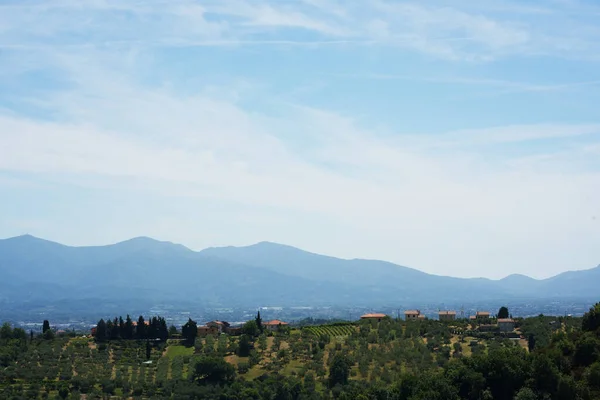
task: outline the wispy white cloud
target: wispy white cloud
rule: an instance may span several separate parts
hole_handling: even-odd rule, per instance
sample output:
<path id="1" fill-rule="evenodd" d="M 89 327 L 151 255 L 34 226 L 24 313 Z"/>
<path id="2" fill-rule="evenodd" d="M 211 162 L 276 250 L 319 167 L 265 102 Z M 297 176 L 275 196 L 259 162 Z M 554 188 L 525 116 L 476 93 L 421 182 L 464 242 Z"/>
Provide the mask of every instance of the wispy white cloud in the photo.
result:
<path id="1" fill-rule="evenodd" d="M 487 87 L 497 89 L 488 94 L 497 94 L 495 95 L 534 92 L 554 92 L 581 89 L 600 85 L 600 80 L 574 81 L 559 83 L 554 82 L 549 84 L 523 82 L 500 79 L 481 78 L 473 77 L 449 76 L 440 75 L 436 76 L 402 75 L 375 73 L 369 73 L 367 74 L 342 74 L 334 75 L 331 77 L 352 79 L 389 80 L 394 80 L 412 82 L 440 83 L 442 84 L 476 86 Z"/>
<path id="2" fill-rule="evenodd" d="M 409 136 L 383 137 L 375 130 L 362 128 L 352 118 L 328 111 L 298 105 L 278 116 L 248 111 L 233 101 L 223 101 L 205 93 L 185 97 L 167 90 L 140 87 L 113 70 L 102 68 L 76 68 L 73 63 L 73 79 L 78 85 L 68 92 L 49 95 L 44 101 L 64 115 L 59 122 L 39 122 L 20 115 L 5 115 L 0 118 L 0 170 L 52 177 L 66 183 L 94 187 L 101 178 L 104 191 L 122 190 L 124 184 L 140 196 L 146 195 L 235 203 L 254 208 L 269 207 L 287 213 L 286 222 L 309 228 L 305 222 L 317 216 L 331 220 L 329 227 L 313 227 L 333 234 L 335 226 L 346 226 L 347 233 L 336 233 L 339 247 L 311 242 L 304 231 L 292 233 L 275 220 L 258 230 L 261 235 L 316 250 L 342 255 L 386 258 L 445 274 L 439 255 L 465 265 L 456 274 L 477 275 L 482 261 L 496 271 L 523 271 L 536 257 L 552 271 L 564 267 L 567 260 L 556 251 L 576 248 L 598 238 L 599 232 L 590 226 L 572 223 L 597 212 L 597 189 L 600 185 L 600 173 L 563 168 L 580 157 L 596 160 L 588 145 L 574 147 L 558 159 L 542 154 L 488 157 L 484 146 L 496 143 L 530 141 L 544 138 L 599 134 L 598 125 L 536 125 L 453 132 L 440 136 Z M 346 245 L 362 235 L 355 232 L 365 232 L 376 243 L 353 253 Z M 190 230 L 176 232 L 184 243 L 198 247 L 219 243 L 189 240 Z M 305 139 L 290 143 L 284 137 L 304 133 Z M 591 264 L 594 254 L 580 257 L 581 267 Z M 221 222 L 233 225 L 236 213 Z M 498 256 L 510 246 L 510 257 Z M 246 214 L 246 220 L 262 218 Z M 402 258 L 395 251 L 400 243 Z M 544 247 L 551 247 L 553 251 L 544 253 Z M 256 232 L 243 237 L 255 238 Z M 504 264 L 513 260 L 508 270 Z"/>
<path id="3" fill-rule="evenodd" d="M 589 6 L 581 4 L 547 4 L 543 7 L 529 7 L 505 1 L 491 5 L 474 5 L 470 2 L 457 2 L 449 5 L 442 1 L 428 3 L 379 0 L 342 3 L 330 1 L 278 2 L 263 0 L 247 2 L 232 0 L 197 2 L 192 0 L 156 1 L 143 2 L 102 0 L 82 3 L 69 0 L 49 3 L 38 1 L 0 5 L 0 46 L 13 49 L 49 46 L 122 45 L 127 43 L 148 46 L 292 44 L 310 43 L 314 45 L 355 43 L 399 47 L 443 58 L 457 60 L 489 60 L 499 57 L 514 55 L 539 54 L 589 58 L 597 52 L 600 33 L 593 20 L 583 19 L 573 20 L 565 11 L 582 10 Z M 284 37 L 285 29 L 299 29 L 316 35 L 295 40 Z M 536 18 L 528 17 L 537 12 Z"/>
<path id="4" fill-rule="evenodd" d="M 92 213 L 81 204 L 73 204 L 112 240 L 119 233 L 140 230 L 195 247 L 224 244 L 243 244 L 264 239 L 276 240 L 322 252 L 345 256 L 384 258 L 442 274 L 480 275 L 483 264 L 496 276 L 522 271 L 544 276 L 567 268 L 586 267 L 597 263 L 598 225 L 590 225 L 589 215 L 598 215 L 600 176 L 597 153 L 600 130 L 598 123 L 511 123 L 494 128 L 453 130 L 440 134 L 415 135 L 398 124 L 381 129 L 358 119 L 352 112 L 335 111 L 322 105 L 286 102 L 265 90 L 239 89 L 231 76 L 227 83 L 203 83 L 184 93 L 170 87 L 168 79 L 145 82 L 139 76 L 152 66 L 153 47 L 266 45 L 289 46 L 384 46 L 386 51 L 409 50 L 449 60 L 485 60 L 533 53 L 583 57 L 594 45 L 595 29 L 584 27 L 557 45 L 550 39 L 563 31 L 521 17 L 534 14 L 555 22 L 563 18 L 552 4 L 536 9 L 512 3 L 470 6 L 470 2 L 434 3 L 376 1 L 351 3 L 320 0 L 297 2 L 167 1 L 163 2 L 70 1 L 15 3 L 0 5 L 0 46 L 13 49 L 0 54 L 0 83 L 18 82 L 21 73 L 40 69 L 65 79 L 60 88 L 24 90 L 9 99 L 25 105 L 20 108 L 6 104 L 0 112 L 0 184 L 0 188 L 14 187 L 23 180 L 48 182 L 71 191 L 93 188 L 103 195 L 116 194 L 129 200 L 138 219 L 130 219 L 126 211 L 111 229 L 115 216 L 101 207 Z M 557 91 L 597 84 L 593 79 L 569 83 L 534 84 L 498 78 L 481 79 L 441 74 L 419 80 L 483 86 L 510 91 Z M 48 216 L 39 220 L 32 217 L 13 229 L 35 228 L 41 234 L 54 232 Z M 561 140 L 561 147 L 536 148 L 532 143 Z M 404 79 L 403 75 L 370 73 L 373 79 Z M 87 239 L 71 226 L 69 238 Z M 37 117 L 32 110 L 43 110 L 52 118 Z M 269 99 L 269 106 L 257 107 L 255 101 Z M 446 270 L 447 259 L 461 268 Z M 184 211 L 174 211 L 172 204 L 184 204 Z M 504 151 L 511 145 L 520 147 L 518 152 Z M 537 270 L 531 265 L 546 265 L 546 271 Z"/>

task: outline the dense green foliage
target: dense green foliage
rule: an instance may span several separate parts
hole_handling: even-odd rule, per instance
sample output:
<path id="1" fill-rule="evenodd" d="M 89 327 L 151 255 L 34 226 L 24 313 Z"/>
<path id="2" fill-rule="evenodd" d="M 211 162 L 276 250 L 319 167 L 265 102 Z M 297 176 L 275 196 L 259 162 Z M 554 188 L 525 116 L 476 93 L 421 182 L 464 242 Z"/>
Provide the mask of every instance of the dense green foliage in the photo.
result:
<path id="1" fill-rule="evenodd" d="M 165 319 L 161 317 L 152 317 L 146 322 L 143 316 L 139 317 L 137 323 L 133 322 L 128 314 L 125 320 L 121 317 L 116 317 L 112 320 L 105 321 L 101 318 L 96 327 L 95 338 L 97 342 L 105 342 L 109 340 L 119 340 L 123 339 L 128 340 L 134 339 L 138 340 L 149 339 L 156 339 L 164 341 L 169 337 L 169 333 Z"/>
<path id="2" fill-rule="evenodd" d="M 500 308 L 498 313 L 497 318 L 502 319 L 509 318 L 509 311 L 507 307 L 504 306 Z"/>
<path id="3" fill-rule="evenodd" d="M 188 343 L 193 344 L 198 334 L 197 327 L 197 323 L 190 318 L 189 318 L 187 323 L 182 327 L 182 335 L 183 337 Z"/>
<path id="4" fill-rule="evenodd" d="M 489 333 L 476 337 L 468 320 L 449 323 L 428 320 L 408 322 L 389 319 L 380 322 L 364 321 L 354 324 L 333 324 L 293 330 L 289 333 L 249 335 L 196 338 L 194 346 L 184 346 L 185 341 L 111 340 L 99 342 L 85 338 L 58 336 L 49 341 L 41 336 L 32 339 L 22 330 L 5 324 L 0 329 L 0 399 L 62 398 L 85 398 L 210 399 L 309 399 L 477 400 L 481 399 L 518 400 L 570 399 L 591 400 L 600 398 L 600 326 L 595 323 L 599 306 L 595 305 L 583 318 L 537 316 L 517 321 L 521 335 L 536 342 L 530 353 L 526 339 L 508 339 L 499 334 Z"/>

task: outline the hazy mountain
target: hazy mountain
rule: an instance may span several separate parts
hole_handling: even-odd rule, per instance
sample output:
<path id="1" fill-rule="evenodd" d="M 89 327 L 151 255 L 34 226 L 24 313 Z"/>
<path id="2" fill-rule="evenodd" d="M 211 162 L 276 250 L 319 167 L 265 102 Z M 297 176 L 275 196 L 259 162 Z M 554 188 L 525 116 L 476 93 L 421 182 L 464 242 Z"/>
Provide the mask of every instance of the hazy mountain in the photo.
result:
<path id="1" fill-rule="evenodd" d="M 131 301 L 195 304 L 207 306 L 308 305 L 355 305 L 372 306 L 388 304 L 427 302 L 472 301 L 534 297 L 584 297 L 599 296 L 600 267 L 586 271 L 568 272 L 546 280 L 537 280 L 521 275 L 512 275 L 498 281 L 483 279 L 464 279 L 432 275 L 414 269 L 376 260 L 346 260 L 310 253 L 288 246 L 264 242 L 252 246 L 211 248 L 197 253 L 181 245 L 144 238 L 137 238 L 107 246 L 71 247 L 29 236 L 0 240 L 0 301 L 18 304 L 86 299 L 100 299 L 98 305 Z"/>
<path id="2" fill-rule="evenodd" d="M 268 269 L 272 271 L 302 278 L 320 281 L 336 282 L 351 285 L 390 285 L 396 287 L 401 283 L 408 284 L 416 283 L 431 276 L 418 270 L 396 265 L 389 262 L 354 259 L 356 260 L 347 260 L 311 253 L 289 246 L 266 242 L 262 242 L 255 245 L 244 247 L 233 247 L 211 248 L 201 251 L 202 254 L 234 262 Z"/>

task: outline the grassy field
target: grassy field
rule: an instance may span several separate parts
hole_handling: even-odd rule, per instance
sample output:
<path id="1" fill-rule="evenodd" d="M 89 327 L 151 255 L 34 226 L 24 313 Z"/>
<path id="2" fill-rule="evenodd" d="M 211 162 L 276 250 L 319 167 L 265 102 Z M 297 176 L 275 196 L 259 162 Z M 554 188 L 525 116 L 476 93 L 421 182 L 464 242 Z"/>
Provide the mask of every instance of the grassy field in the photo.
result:
<path id="1" fill-rule="evenodd" d="M 194 348 L 192 347 L 188 347 L 178 344 L 172 344 L 167 347 L 166 353 L 165 351 L 165 356 L 169 358 L 173 358 L 179 356 L 192 356 L 194 353 Z"/>

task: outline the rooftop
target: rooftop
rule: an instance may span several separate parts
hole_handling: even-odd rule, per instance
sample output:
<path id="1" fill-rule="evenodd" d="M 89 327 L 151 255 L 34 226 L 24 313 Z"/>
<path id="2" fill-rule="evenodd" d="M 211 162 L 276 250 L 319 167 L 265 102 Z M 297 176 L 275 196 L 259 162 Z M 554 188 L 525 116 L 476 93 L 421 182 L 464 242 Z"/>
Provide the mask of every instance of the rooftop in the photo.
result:
<path id="1" fill-rule="evenodd" d="M 439 311 L 439 315 L 456 315 L 456 311 Z"/>
<path id="2" fill-rule="evenodd" d="M 287 323 L 279 320 L 274 320 L 267 322 L 262 325 L 273 326 L 284 325 L 288 325 Z"/>
<path id="3" fill-rule="evenodd" d="M 363 316 L 362 314 L 361 319 L 372 318 L 383 318 L 387 317 L 387 315 L 382 313 L 369 313 L 364 315 Z"/>
<path id="4" fill-rule="evenodd" d="M 207 322 L 207 326 L 209 324 L 213 324 L 227 326 L 227 327 L 231 325 L 227 322 L 225 321 L 215 320 L 213 321 Z"/>
<path id="5" fill-rule="evenodd" d="M 420 313 L 420 311 L 418 310 L 407 310 L 403 313 L 406 315 L 419 315 Z"/>
<path id="6" fill-rule="evenodd" d="M 502 318 L 497 320 L 498 323 L 514 323 L 514 320 L 511 318 Z"/>

